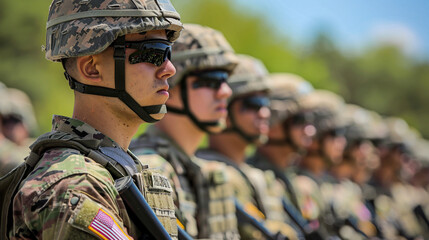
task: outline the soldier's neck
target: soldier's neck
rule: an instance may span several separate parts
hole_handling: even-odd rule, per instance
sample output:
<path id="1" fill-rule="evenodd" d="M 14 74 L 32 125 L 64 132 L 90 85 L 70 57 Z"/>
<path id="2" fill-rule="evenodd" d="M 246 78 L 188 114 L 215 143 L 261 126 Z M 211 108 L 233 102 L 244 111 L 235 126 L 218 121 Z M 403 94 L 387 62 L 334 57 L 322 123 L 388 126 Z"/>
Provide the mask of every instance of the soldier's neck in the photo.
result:
<path id="1" fill-rule="evenodd" d="M 110 138 L 118 144 L 122 149 L 127 150 L 134 134 L 137 132 L 138 128 L 143 122 L 139 117 L 132 112 L 130 112 L 130 116 L 125 117 L 111 112 L 102 102 L 86 101 L 83 103 L 75 100 L 75 105 L 73 113 L 73 118 L 77 119 L 86 123 L 90 125 L 102 133 Z"/>
<path id="2" fill-rule="evenodd" d="M 321 176 L 326 172 L 327 168 L 325 161 L 322 156 L 321 156 L 318 154 L 307 154 L 302 160 L 300 163 L 300 167 L 310 172 L 316 176 Z"/>
<path id="3" fill-rule="evenodd" d="M 211 135 L 209 141 L 210 149 L 214 150 L 228 157 L 232 161 L 236 164 L 239 165 L 245 162 L 245 154 L 248 143 L 244 141 L 242 137 L 235 133 L 223 133 Z"/>
<path id="4" fill-rule="evenodd" d="M 196 126 L 187 116 L 169 113 L 165 115 L 164 119 L 155 124 L 157 127 L 175 141 L 176 144 L 181 147 L 184 152 L 189 156 L 193 156 L 198 148 L 204 137 L 205 133 Z"/>
<path id="5" fill-rule="evenodd" d="M 285 169 L 291 164 L 291 160 L 292 160 L 295 153 L 293 149 L 288 145 L 284 144 L 286 145 L 262 145 L 262 146 L 258 148 L 258 151 L 266 157 L 267 157 L 268 161 L 269 161 L 277 167 L 281 169 Z"/>

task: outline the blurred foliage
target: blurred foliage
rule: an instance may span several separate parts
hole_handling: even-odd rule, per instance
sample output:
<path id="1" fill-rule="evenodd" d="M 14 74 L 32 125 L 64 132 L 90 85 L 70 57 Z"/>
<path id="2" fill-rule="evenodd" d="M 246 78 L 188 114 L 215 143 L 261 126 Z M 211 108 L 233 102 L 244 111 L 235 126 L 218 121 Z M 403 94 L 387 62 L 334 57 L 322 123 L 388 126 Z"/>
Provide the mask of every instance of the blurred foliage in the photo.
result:
<path id="1" fill-rule="evenodd" d="M 304 45 L 292 42 L 288 37 L 282 34 L 260 15 L 239 7 L 228 0 L 206 0 L 202 1 L 180 0 L 171 0 L 180 13 L 184 22 L 206 25 L 222 31 L 237 52 L 248 54 L 261 59 L 271 72 L 291 72 L 300 75 L 309 81 L 317 88 L 324 88 L 341 94 L 348 102 L 357 104 L 385 115 L 392 115 L 403 117 L 412 126 L 420 130 L 425 138 L 429 137 L 429 115 L 425 105 L 429 100 L 429 63 L 407 57 L 399 50 L 390 46 L 375 46 L 367 48 L 357 54 L 353 54 L 340 50 L 327 32 L 316 33 L 311 45 Z M 44 44 L 45 27 L 50 0 L 39 0 L 37 1 L 0 1 L 0 56 L 1 60 L 0 67 L 1 80 L 8 86 L 19 88 L 28 93 L 34 102 L 41 133 L 50 130 L 50 121 L 53 114 L 72 115 L 73 93 L 68 89 L 68 85 L 63 76 L 61 64 L 46 61 L 40 47 Z"/>

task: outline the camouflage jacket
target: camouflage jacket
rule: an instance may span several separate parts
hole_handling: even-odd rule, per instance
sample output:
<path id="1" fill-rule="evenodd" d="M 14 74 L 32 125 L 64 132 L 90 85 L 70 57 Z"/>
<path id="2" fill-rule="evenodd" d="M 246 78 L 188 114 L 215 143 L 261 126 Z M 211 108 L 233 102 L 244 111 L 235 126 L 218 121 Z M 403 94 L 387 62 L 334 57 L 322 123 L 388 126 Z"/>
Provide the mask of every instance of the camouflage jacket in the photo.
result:
<path id="1" fill-rule="evenodd" d="M 43 155 L 33 171 L 22 183 L 13 201 L 13 225 L 9 235 L 11 239 L 138 239 L 146 234 L 132 222 L 123 201 L 114 186 L 114 180 L 111 173 L 92 159 L 84 156 L 77 150 L 70 148 L 53 148 L 47 150 Z M 54 115 L 52 132 L 63 132 L 80 139 L 101 141 L 100 145 L 104 147 L 120 148 L 115 142 L 103 134 L 87 124 L 78 120 Z M 177 238 L 177 230 L 173 202 L 170 191 L 163 192 L 160 200 L 153 193 L 145 191 L 144 195 L 152 208 L 158 210 L 167 210 L 165 216 L 156 215 L 173 238 Z M 149 185 L 149 180 L 159 176 L 143 170 L 143 166 L 135 161 L 136 170 L 142 173 L 143 185 L 147 185 L 149 189 L 155 186 Z M 162 199 L 161 206 L 157 206 Z"/>
<path id="2" fill-rule="evenodd" d="M 155 126 L 150 126 L 145 133 L 131 143 L 130 148 L 139 158 L 147 159 L 146 155 L 155 152 L 164 158 L 159 157 L 151 160 L 151 166 L 162 172 L 170 180 L 174 190 L 174 199 L 176 206 L 176 214 L 178 219 L 188 233 L 195 238 L 226 239 L 239 239 L 233 194 L 232 190 L 226 182 L 225 169 L 226 166 L 217 162 L 211 162 L 202 160 L 194 156 L 187 155 L 171 138 L 161 131 Z"/>
<path id="3" fill-rule="evenodd" d="M 310 172 L 304 169 L 296 169 L 296 175 L 293 179 L 293 184 L 297 191 L 298 200 L 303 216 L 310 220 L 318 219 L 322 230 L 327 234 L 333 236 L 339 236 L 345 239 L 366 239 L 363 235 L 349 226 L 349 221 L 353 221 L 356 227 L 370 237 L 374 237 L 377 234 L 375 226 L 371 221 L 371 213 L 365 203 L 361 189 L 358 185 L 349 180 L 339 180 L 326 173 L 320 176 L 317 176 Z"/>
<path id="4" fill-rule="evenodd" d="M 429 235 L 426 225 L 419 214 L 416 208 L 420 206 L 423 211 L 419 213 L 428 216 L 427 205 L 425 210 L 425 205 L 424 201 L 427 201 L 429 195 L 426 191 L 421 191 L 417 188 L 407 183 L 401 182 L 396 182 L 389 188 L 381 186 L 373 180 L 371 184 L 377 194 L 373 200 L 375 210 L 377 214 L 377 219 L 380 227 L 385 237 L 390 239 L 411 238 L 415 238 L 419 237 L 423 239 L 427 239 Z"/>
<path id="5" fill-rule="evenodd" d="M 280 169 L 272 163 L 271 163 L 267 157 L 260 153 L 261 152 L 256 151 L 254 155 L 248 158 L 247 161 L 250 165 L 265 171 L 268 170 L 273 172 L 278 180 L 283 186 L 286 191 L 286 197 L 289 201 L 295 205 L 293 206 L 299 209 L 296 193 L 292 183 L 292 179 L 294 175 L 291 169 L 293 168 L 285 169 Z"/>
<path id="6" fill-rule="evenodd" d="M 288 223 L 288 218 L 283 208 L 281 200 L 286 195 L 284 188 L 275 178 L 273 172 L 269 171 L 263 171 L 244 163 L 239 166 L 235 164 L 227 157 L 218 152 L 208 149 L 204 149 L 197 152 L 197 156 L 204 159 L 223 162 L 229 165 L 228 174 L 231 180 L 230 183 L 233 187 L 236 199 L 243 207 L 245 211 L 257 219 L 264 220 L 266 225 L 273 233 L 280 232 L 291 239 L 297 239 L 298 235 L 297 230 Z M 261 239 L 262 237 L 259 232 L 249 225 L 239 223 L 239 228 L 242 238 L 251 239 Z"/>
<path id="7" fill-rule="evenodd" d="M 19 146 L 9 140 L 5 138 L 6 139 L 0 140 L 0 177 L 4 176 L 5 175 L 14 168 L 18 166 L 19 164 L 23 163 L 24 159 L 28 154 L 30 150 L 28 148 L 22 147 Z"/>

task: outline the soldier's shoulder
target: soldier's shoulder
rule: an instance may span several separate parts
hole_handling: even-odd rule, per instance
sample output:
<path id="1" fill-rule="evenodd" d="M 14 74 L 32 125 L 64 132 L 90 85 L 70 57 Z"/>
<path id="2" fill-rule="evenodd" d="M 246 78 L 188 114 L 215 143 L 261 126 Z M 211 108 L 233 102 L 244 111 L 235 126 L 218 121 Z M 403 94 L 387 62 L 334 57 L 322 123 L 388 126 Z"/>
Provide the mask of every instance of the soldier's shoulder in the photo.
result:
<path id="1" fill-rule="evenodd" d="M 14 168 L 24 162 L 24 158 L 29 154 L 29 149 L 24 147 L 19 146 L 12 142 L 6 139 L 5 139 L 1 141 L 0 142 L 0 177 L 6 174 Z"/>
<path id="2" fill-rule="evenodd" d="M 105 184 L 113 185 L 113 179 L 108 170 L 103 167 L 91 159 L 86 157 L 76 150 L 74 149 L 63 148 L 59 149 L 54 149 L 46 151 L 39 161 L 35 168 L 24 181 L 20 190 L 20 192 L 40 195 L 44 192 L 49 190 L 52 187 L 63 181 L 69 181 L 75 178 L 79 178 L 84 175 L 90 175 L 98 181 Z"/>
<path id="3" fill-rule="evenodd" d="M 137 155 L 138 160 L 144 165 L 148 165 L 150 169 L 160 170 L 164 171 L 173 169 L 172 165 L 163 157 L 154 151 L 148 151 L 143 154 L 141 154 Z"/>
<path id="4" fill-rule="evenodd" d="M 193 160 L 195 163 L 199 165 L 202 172 L 204 176 L 208 179 L 210 183 L 216 185 L 223 184 L 227 183 L 230 179 L 228 172 L 228 165 L 222 162 L 207 160 L 202 159 L 194 156 Z"/>

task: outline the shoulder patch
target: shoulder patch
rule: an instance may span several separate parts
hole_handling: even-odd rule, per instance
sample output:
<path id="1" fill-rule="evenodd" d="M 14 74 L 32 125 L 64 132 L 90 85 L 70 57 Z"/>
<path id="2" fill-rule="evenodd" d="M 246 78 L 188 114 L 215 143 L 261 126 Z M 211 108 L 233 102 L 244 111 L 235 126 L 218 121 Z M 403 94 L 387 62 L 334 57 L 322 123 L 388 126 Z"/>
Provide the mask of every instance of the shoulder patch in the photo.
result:
<path id="1" fill-rule="evenodd" d="M 152 184 L 151 184 L 150 188 L 154 190 L 161 190 L 169 192 L 172 192 L 172 188 L 168 179 L 160 174 L 158 173 L 152 172 L 151 175 Z"/>
<path id="2" fill-rule="evenodd" d="M 88 228 L 103 239 L 106 240 L 130 240 L 130 239 L 116 222 L 110 215 L 103 210 L 99 209 L 97 214 L 93 219 L 89 227 Z"/>

